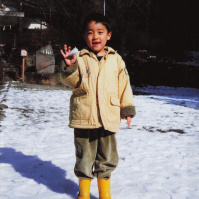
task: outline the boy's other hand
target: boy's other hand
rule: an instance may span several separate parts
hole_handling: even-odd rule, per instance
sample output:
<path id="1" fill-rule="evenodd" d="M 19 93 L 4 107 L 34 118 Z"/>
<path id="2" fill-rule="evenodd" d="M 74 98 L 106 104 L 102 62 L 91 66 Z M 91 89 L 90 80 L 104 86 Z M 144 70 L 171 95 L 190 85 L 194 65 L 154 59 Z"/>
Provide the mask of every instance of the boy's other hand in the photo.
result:
<path id="1" fill-rule="evenodd" d="M 123 118 L 124 121 L 126 119 L 127 120 L 126 124 L 128 125 L 126 126 L 130 126 L 132 119 L 130 116 L 125 117 L 127 118 Z"/>
<path id="2" fill-rule="evenodd" d="M 67 65 L 69 66 L 73 65 L 76 61 L 76 58 L 74 54 L 72 55 L 68 55 L 71 51 L 71 47 L 69 46 L 68 48 L 67 45 L 64 45 L 64 51 L 61 49 L 60 51 Z"/>

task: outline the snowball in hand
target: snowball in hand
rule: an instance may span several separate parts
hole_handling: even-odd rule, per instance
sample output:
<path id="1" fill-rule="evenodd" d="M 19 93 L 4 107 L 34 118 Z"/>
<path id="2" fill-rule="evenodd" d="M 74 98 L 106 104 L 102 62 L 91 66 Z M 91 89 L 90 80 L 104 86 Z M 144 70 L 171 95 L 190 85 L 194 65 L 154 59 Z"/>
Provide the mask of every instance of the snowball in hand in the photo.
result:
<path id="1" fill-rule="evenodd" d="M 75 54 L 75 56 L 78 52 L 78 49 L 76 47 L 69 53 L 68 54 L 68 55 L 72 55 Z"/>

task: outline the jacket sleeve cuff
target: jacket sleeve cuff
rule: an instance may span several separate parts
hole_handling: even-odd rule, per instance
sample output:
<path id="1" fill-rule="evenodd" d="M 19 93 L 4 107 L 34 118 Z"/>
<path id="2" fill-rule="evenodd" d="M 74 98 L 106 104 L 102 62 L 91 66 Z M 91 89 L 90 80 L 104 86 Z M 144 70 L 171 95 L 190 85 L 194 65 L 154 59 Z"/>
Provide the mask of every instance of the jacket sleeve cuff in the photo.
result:
<path id="1" fill-rule="evenodd" d="M 122 108 L 121 109 L 121 118 L 126 118 L 128 116 L 132 117 L 132 118 L 136 115 L 135 106 L 127 106 Z"/>
<path id="2" fill-rule="evenodd" d="M 77 64 L 76 63 L 71 66 L 67 66 L 65 62 L 62 60 L 61 65 L 61 73 L 64 73 L 65 76 L 68 76 L 75 72 L 77 69 Z"/>

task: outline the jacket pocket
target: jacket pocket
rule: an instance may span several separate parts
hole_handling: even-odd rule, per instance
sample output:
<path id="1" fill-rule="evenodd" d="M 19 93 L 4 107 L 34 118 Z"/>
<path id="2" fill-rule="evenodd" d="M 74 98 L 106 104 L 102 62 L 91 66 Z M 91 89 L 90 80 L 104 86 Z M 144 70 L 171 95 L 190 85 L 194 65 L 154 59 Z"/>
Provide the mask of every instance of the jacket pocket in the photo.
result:
<path id="1" fill-rule="evenodd" d="M 70 99 L 70 121 L 73 120 L 82 120 L 89 119 L 91 114 L 90 115 L 91 107 L 91 102 L 89 92 L 83 89 L 78 88 L 74 90 L 72 95 Z"/>
<path id="2" fill-rule="evenodd" d="M 119 97 L 114 96 L 110 96 L 110 101 L 108 115 L 108 121 L 112 123 L 119 124 L 120 122 L 120 102 L 118 98 Z"/>

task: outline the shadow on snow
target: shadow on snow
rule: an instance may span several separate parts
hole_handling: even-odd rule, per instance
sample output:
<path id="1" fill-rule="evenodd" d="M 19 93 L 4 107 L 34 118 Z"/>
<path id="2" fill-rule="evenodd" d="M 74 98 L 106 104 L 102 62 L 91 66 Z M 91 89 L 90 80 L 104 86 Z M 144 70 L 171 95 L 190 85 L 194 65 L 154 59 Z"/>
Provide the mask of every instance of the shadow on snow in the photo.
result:
<path id="1" fill-rule="evenodd" d="M 134 95 L 143 95 L 147 97 L 148 98 L 160 101 L 164 101 L 165 103 L 182 106 L 194 109 L 199 110 L 199 89 L 193 89 L 193 91 L 190 89 L 192 88 L 185 89 L 181 91 L 181 94 L 177 93 L 174 88 L 169 88 L 172 90 L 166 90 L 167 93 L 164 93 L 161 89 L 159 94 L 157 88 L 153 90 L 139 91 L 139 89 L 135 90 L 137 89 L 134 90 Z M 186 93 L 187 90 L 189 92 L 191 91 L 192 93 Z M 184 91 L 185 93 L 183 93 Z"/>
<path id="2" fill-rule="evenodd" d="M 195 98 L 189 99 L 183 99 L 179 97 L 179 98 L 174 97 L 170 96 L 172 97 L 168 96 L 169 97 L 164 96 L 160 96 L 156 95 L 157 96 L 150 96 L 148 97 L 155 99 L 153 100 L 164 101 L 166 103 L 176 105 L 182 106 L 194 109 L 199 110 L 199 103 L 198 99 L 193 99 Z"/>
<path id="3" fill-rule="evenodd" d="M 22 154 L 24 153 L 18 152 L 12 148 L 0 148 L 0 163 L 4 163 L 12 165 L 16 172 L 20 173 L 21 176 L 32 179 L 39 184 L 42 184 L 49 188 L 51 191 L 59 193 L 65 193 L 75 199 L 77 198 L 78 191 L 79 189 L 78 184 L 69 179 L 66 179 L 66 172 L 65 170 L 60 168 L 55 165 L 50 161 L 43 161 L 36 156 L 29 156 Z M 92 196 L 91 195 L 91 199 L 96 199 L 96 197 Z"/>

